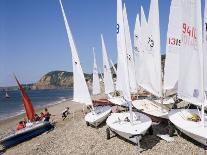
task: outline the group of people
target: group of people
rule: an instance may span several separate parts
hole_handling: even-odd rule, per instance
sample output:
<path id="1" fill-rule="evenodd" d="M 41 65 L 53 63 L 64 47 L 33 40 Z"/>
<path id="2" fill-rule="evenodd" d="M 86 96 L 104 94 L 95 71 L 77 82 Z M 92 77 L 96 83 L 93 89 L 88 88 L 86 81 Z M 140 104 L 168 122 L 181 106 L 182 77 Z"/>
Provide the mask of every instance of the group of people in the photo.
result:
<path id="1" fill-rule="evenodd" d="M 39 121 L 49 121 L 51 115 L 46 107 L 44 110 L 44 114 L 43 112 L 41 112 L 39 117 L 38 114 L 35 114 L 33 122 L 34 120 L 34 122 Z M 25 117 L 22 121 L 19 121 L 19 122 L 16 129 L 17 131 L 22 129 L 26 127 L 27 121 Z"/>
<path id="2" fill-rule="evenodd" d="M 35 113 L 34 121 L 49 121 L 51 114 L 49 113 L 47 108 L 45 108 L 44 110 L 44 114 L 42 111 L 40 114 L 40 116 L 39 116 L 36 114 Z"/>
<path id="3" fill-rule="evenodd" d="M 34 120 L 34 122 L 39 121 L 49 121 L 50 119 L 51 114 L 49 112 L 47 108 L 44 109 L 44 113 L 42 112 L 40 113 L 40 117 L 38 114 L 35 114 L 33 122 Z M 17 131 L 22 129 L 26 127 L 27 121 L 25 117 L 23 120 L 19 122 L 16 129 Z M 67 107 L 62 111 L 61 115 L 62 113 L 62 119 L 65 120 L 65 117 L 66 119 L 69 114 L 70 114 L 69 107 Z"/>

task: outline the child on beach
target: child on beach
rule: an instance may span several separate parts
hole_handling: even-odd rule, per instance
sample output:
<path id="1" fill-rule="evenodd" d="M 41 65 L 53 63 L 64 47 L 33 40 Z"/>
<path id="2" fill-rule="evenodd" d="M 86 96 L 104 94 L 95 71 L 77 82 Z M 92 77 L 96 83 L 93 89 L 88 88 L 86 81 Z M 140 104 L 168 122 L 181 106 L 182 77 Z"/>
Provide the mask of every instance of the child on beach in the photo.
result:
<path id="1" fill-rule="evenodd" d="M 63 112 L 62 110 L 62 114 L 63 122 L 65 118 L 70 114 L 69 107 L 67 107 Z"/>

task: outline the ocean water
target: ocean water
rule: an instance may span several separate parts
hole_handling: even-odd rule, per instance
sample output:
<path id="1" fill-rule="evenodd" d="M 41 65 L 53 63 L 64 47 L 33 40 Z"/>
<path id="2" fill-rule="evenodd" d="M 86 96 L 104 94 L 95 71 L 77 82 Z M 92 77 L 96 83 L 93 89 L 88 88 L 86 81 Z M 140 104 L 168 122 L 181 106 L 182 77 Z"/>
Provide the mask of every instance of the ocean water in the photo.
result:
<path id="1" fill-rule="evenodd" d="M 35 109 L 41 108 L 44 107 L 48 107 L 46 106 L 57 104 L 67 100 L 71 99 L 73 95 L 73 90 L 71 89 L 56 89 L 54 90 L 31 90 L 27 91 L 27 93 Z M 5 98 L 5 92 L 0 92 L 0 120 L 6 119 L 7 118 L 16 116 L 21 114 L 25 112 L 20 91 L 9 91 L 8 93 L 10 97 L 11 98 Z"/>

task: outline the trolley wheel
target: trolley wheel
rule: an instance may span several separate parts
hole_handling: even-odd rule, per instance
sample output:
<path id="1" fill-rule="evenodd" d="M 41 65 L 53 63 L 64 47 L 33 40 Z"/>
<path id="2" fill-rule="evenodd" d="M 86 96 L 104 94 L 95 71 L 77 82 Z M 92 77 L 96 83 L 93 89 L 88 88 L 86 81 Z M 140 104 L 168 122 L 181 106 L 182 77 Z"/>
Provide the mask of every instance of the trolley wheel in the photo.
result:
<path id="1" fill-rule="evenodd" d="M 108 141 L 110 138 L 110 128 L 106 128 L 106 137 Z"/>
<path id="2" fill-rule="evenodd" d="M 171 123 L 169 123 L 168 127 L 169 125 L 169 136 L 172 137 L 173 137 L 175 132 L 175 128 L 173 124 Z"/>
<path id="3" fill-rule="evenodd" d="M 89 122 L 86 121 L 86 126 L 89 126 L 90 125 Z"/>
<path id="4" fill-rule="evenodd" d="M 152 125 L 148 130 L 148 134 L 151 135 L 153 135 L 153 130 Z"/>

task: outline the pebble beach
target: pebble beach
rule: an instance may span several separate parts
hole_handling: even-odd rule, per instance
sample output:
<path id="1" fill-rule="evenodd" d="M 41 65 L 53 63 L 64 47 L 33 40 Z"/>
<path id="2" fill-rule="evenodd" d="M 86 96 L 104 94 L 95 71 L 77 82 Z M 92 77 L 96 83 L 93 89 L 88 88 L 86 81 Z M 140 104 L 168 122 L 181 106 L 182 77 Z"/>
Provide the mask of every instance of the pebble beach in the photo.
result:
<path id="1" fill-rule="evenodd" d="M 82 112 L 82 105 L 69 101 L 67 101 L 60 104 L 52 106 L 48 108 L 52 116 L 51 120 L 55 122 L 55 126 L 54 130 L 50 131 L 23 143 L 6 150 L 1 150 L 1 154 L 10 155 L 47 155 L 45 154 L 52 155 L 80 155 L 97 155 L 107 155 L 111 154 L 116 155 L 129 155 L 138 154 L 137 150 L 137 146 L 115 135 L 111 135 L 111 139 L 107 140 L 106 137 L 106 131 L 105 133 L 107 127 L 105 123 L 98 127 L 99 128 L 87 127 L 84 120 L 84 116 Z M 191 140 L 187 137 L 183 135 L 174 135 L 174 142 L 167 142 L 163 140 L 156 136 L 157 133 L 162 133 L 167 131 L 167 127 L 166 124 L 160 123 L 154 123 L 153 125 L 154 135 L 145 135 L 140 142 L 142 152 L 139 154 L 148 155 L 194 155 L 207 154 L 207 150 L 206 152 L 201 145 Z M 0 122 L 0 133 L 1 137 L 16 127 L 17 121 L 25 116 L 23 115 L 12 118 Z M 63 121 L 61 117 L 61 112 L 66 106 L 70 107 L 71 112 L 70 116 Z M 42 109 L 38 110 L 41 111 Z"/>

